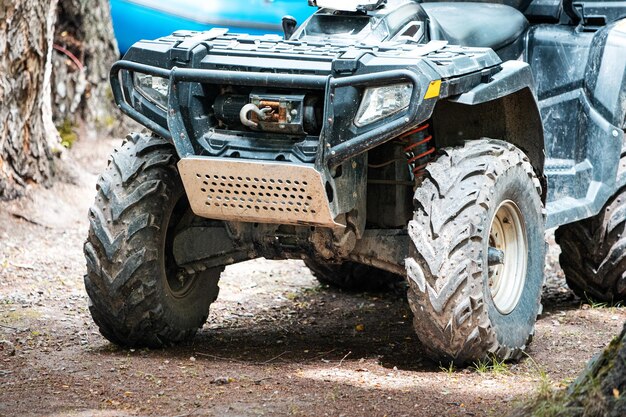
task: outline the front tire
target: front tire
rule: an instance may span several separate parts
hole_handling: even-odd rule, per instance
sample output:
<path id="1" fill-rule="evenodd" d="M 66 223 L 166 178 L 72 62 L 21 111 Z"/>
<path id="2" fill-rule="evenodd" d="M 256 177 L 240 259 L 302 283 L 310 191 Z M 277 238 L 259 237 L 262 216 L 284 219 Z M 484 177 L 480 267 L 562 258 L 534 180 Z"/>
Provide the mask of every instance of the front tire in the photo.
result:
<path id="1" fill-rule="evenodd" d="M 428 166 L 422 183 L 416 190 L 414 200 L 416 207 L 413 220 L 409 222 L 409 233 L 412 243 L 406 263 L 409 286 L 408 300 L 415 317 L 414 327 L 429 356 L 434 359 L 462 364 L 487 358 L 503 360 L 519 358 L 530 339 L 540 307 L 545 252 L 544 223 L 540 184 L 526 156 L 513 145 L 498 140 L 479 140 L 466 143 L 464 147 L 444 150 L 444 155 Z"/>
<path id="2" fill-rule="evenodd" d="M 156 137 L 136 134 L 130 136 L 112 155 L 108 166 L 98 181 L 96 201 L 89 211 L 90 227 L 84 250 L 87 262 L 85 285 L 90 301 L 89 309 L 102 334 L 110 341 L 119 345 L 133 347 L 158 347 L 181 342 L 191 338 L 207 319 L 210 304 L 217 298 L 220 269 L 200 270 L 181 269 L 176 263 L 173 253 L 173 237 L 193 216 L 175 165 L 177 161 L 175 150 L 166 140 Z"/>

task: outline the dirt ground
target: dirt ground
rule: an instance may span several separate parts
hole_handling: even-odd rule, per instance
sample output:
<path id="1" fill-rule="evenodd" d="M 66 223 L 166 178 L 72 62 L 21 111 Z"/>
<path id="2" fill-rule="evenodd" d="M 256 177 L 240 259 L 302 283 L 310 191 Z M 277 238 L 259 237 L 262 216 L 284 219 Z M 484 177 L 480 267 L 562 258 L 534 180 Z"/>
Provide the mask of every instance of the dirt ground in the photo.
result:
<path id="1" fill-rule="evenodd" d="M 269 261 L 261 259 L 229 267 L 222 277 L 220 297 L 212 308 L 208 321 L 191 345 L 164 350 L 126 350 L 114 346 L 101 337 L 90 318 L 82 282 L 85 266 L 82 249 L 88 226 L 86 212 L 93 198 L 95 179 L 116 141 L 84 141 L 72 151 L 79 163 L 74 184 L 59 183 L 49 190 L 36 190 L 28 198 L 0 205 L 0 416 L 258 416 L 501 416 L 534 393 L 545 372 L 554 386 L 564 386 L 582 370 L 588 360 L 611 340 L 626 319 L 626 309 L 586 304 L 572 295 L 565 285 L 557 262 L 558 250 L 552 236 L 547 264 L 543 314 L 538 321 L 535 338 L 524 361 L 493 369 L 444 369 L 422 357 L 422 349 L 412 330 L 410 310 L 401 291 L 390 294 L 348 294 L 319 286 L 301 261 Z"/>

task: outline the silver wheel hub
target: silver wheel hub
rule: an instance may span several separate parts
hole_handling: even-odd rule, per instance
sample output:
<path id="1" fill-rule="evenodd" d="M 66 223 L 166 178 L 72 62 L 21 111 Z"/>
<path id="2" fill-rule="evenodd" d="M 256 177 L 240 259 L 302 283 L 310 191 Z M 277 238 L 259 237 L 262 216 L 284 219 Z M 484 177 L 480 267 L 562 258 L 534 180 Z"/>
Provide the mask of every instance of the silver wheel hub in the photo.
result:
<path id="1" fill-rule="evenodd" d="M 526 277 L 528 259 L 527 240 L 524 222 L 518 206 L 512 200 L 505 200 L 499 206 L 491 222 L 489 237 L 488 258 L 489 270 L 488 283 L 492 299 L 497 310 L 503 314 L 508 314 L 514 310 L 518 303 L 524 288 Z"/>

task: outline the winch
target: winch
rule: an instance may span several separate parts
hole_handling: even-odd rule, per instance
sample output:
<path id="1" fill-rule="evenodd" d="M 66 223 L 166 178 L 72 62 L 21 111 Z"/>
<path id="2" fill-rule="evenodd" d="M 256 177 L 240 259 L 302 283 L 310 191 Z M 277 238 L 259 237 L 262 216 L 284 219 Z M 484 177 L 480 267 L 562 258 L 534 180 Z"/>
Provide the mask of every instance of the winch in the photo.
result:
<path id="1" fill-rule="evenodd" d="M 222 94 L 217 97 L 214 104 L 215 117 L 229 129 L 246 127 L 252 130 L 299 135 L 318 135 L 321 129 L 322 109 L 319 96 L 311 94 L 283 94 L 252 91 L 249 95 L 235 94 Z"/>

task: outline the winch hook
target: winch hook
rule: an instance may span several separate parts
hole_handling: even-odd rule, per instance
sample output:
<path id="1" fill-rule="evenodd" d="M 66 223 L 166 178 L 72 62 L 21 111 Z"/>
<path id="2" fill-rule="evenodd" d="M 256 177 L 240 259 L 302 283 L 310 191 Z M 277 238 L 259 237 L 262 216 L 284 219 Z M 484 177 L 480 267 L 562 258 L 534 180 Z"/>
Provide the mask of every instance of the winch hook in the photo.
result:
<path id="1" fill-rule="evenodd" d="M 245 105 L 244 105 L 240 111 L 239 117 L 242 124 L 248 127 L 254 128 L 258 127 L 258 123 L 253 121 L 248 118 L 248 114 L 251 112 L 255 113 L 258 116 L 259 120 L 265 120 L 269 117 L 268 114 L 272 112 L 272 107 L 264 107 L 263 109 L 259 109 L 254 103 L 250 103 Z"/>

